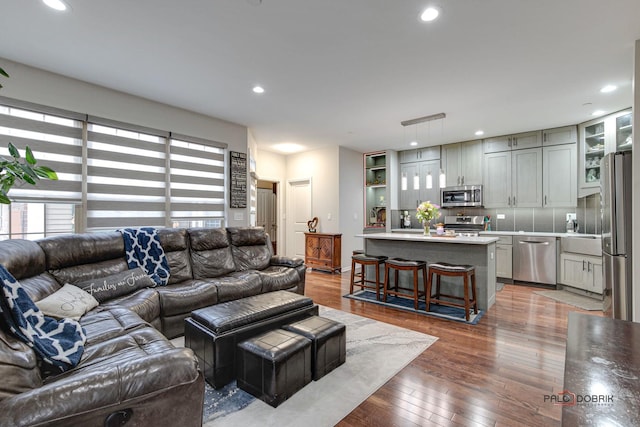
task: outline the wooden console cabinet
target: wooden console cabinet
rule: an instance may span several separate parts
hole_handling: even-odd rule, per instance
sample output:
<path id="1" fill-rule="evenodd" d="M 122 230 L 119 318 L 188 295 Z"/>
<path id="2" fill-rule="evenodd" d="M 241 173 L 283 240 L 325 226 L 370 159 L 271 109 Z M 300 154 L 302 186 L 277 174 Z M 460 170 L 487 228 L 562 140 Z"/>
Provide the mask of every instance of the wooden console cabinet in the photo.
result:
<path id="1" fill-rule="evenodd" d="M 341 234 L 309 233 L 305 233 L 305 263 L 308 267 L 313 269 L 339 273 L 341 272 Z"/>

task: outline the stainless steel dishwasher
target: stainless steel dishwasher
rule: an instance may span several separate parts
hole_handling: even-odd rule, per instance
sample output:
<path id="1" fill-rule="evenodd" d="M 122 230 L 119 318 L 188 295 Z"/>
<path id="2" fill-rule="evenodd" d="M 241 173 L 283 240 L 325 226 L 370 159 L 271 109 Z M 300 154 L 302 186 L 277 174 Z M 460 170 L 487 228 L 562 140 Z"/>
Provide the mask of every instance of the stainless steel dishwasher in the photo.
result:
<path id="1" fill-rule="evenodd" d="M 554 285 L 556 284 L 556 237 L 522 236 L 514 236 L 513 241 L 513 279 L 516 281 L 523 281 Z"/>

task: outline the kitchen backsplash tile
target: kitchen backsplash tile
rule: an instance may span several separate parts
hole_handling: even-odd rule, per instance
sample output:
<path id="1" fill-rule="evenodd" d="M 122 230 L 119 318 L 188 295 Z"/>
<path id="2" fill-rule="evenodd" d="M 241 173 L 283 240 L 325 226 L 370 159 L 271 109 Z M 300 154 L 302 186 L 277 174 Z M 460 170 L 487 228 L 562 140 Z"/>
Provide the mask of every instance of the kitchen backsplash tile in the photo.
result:
<path id="1" fill-rule="evenodd" d="M 601 234 L 600 213 L 600 195 L 596 194 L 578 199 L 578 206 L 570 208 L 508 208 L 492 209 L 476 208 L 442 209 L 442 221 L 446 215 L 467 215 L 490 216 L 491 231 L 517 231 L 566 233 L 566 213 L 575 213 L 579 228 L 578 233 Z M 400 211 L 392 209 L 391 222 L 392 228 L 400 228 Z M 408 211 L 412 219 L 412 228 L 422 228 L 415 218 L 415 211 Z M 499 214 L 504 216 L 503 220 L 498 218 Z"/>

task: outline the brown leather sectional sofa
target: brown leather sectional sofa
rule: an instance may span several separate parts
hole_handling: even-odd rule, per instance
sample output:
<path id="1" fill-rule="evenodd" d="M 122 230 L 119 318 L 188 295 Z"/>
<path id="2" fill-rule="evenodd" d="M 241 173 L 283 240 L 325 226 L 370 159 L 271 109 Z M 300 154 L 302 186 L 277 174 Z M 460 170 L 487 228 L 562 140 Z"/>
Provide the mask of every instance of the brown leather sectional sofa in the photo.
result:
<path id="1" fill-rule="evenodd" d="M 184 320 L 194 309 L 271 291 L 288 290 L 304 295 L 305 267 L 302 260 L 273 256 L 269 239 L 262 228 L 193 229 L 160 229 L 159 237 L 169 263 L 171 274 L 168 285 L 138 289 L 103 302 L 80 319 L 87 336 L 84 354 L 78 366 L 62 374 L 47 376 L 40 371 L 34 351 L 0 327 L 0 426 L 57 425 L 65 426 L 154 425 L 200 426 L 202 421 L 204 381 L 192 351 L 187 348 L 175 348 L 168 340 L 184 333 Z M 117 232 L 57 236 L 36 241 L 10 240 L 0 242 L 0 263 L 18 279 L 29 295 L 36 302 L 55 292 L 66 283 L 75 284 L 127 271 L 123 237 Z"/>

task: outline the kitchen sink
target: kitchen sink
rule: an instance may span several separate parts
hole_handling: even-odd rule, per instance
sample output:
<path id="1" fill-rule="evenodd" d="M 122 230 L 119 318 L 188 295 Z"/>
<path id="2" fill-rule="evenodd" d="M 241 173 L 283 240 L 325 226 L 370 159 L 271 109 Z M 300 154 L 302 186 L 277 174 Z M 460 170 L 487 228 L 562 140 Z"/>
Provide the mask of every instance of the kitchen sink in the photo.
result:
<path id="1" fill-rule="evenodd" d="M 568 252 L 587 255 L 602 256 L 601 239 L 599 236 L 579 235 L 560 238 L 560 244 L 561 252 Z"/>

